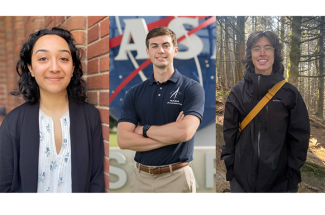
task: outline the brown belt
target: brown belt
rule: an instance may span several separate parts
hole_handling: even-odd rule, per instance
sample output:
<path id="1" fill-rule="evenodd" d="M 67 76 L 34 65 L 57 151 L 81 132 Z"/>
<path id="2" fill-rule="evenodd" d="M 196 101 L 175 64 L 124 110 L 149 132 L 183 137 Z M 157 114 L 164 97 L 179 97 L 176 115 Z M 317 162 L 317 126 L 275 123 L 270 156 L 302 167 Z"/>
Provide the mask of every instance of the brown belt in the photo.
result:
<path id="1" fill-rule="evenodd" d="M 136 163 L 137 168 L 140 168 L 140 170 L 153 174 L 159 174 L 167 172 L 170 172 L 170 170 L 169 166 L 163 167 L 157 167 L 151 168 L 143 166 L 139 163 Z M 184 162 L 182 163 L 178 163 L 171 165 L 172 169 L 172 171 L 188 165 L 190 164 L 188 162 Z"/>

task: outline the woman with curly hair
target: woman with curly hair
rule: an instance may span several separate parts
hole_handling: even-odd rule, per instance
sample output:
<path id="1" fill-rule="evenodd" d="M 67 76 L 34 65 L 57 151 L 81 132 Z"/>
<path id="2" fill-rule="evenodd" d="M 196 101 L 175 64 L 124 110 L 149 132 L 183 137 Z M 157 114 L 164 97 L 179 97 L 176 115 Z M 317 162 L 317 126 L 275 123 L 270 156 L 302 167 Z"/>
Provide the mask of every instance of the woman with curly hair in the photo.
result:
<path id="1" fill-rule="evenodd" d="M 0 129 L 0 192 L 105 192 L 103 167 L 104 149 L 99 112 L 93 105 L 86 103 L 86 83 L 82 78 L 83 73 L 81 63 L 81 50 L 74 45 L 74 39 L 69 31 L 57 27 L 50 30 L 44 29 L 30 35 L 29 40 L 24 44 L 20 53 L 20 59 L 15 68 L 20 77 L 19 84 L 19 90 L 11 93 L 16 96 L 21 94 L 26 102 L 9 113 L 5 118 Z"/>

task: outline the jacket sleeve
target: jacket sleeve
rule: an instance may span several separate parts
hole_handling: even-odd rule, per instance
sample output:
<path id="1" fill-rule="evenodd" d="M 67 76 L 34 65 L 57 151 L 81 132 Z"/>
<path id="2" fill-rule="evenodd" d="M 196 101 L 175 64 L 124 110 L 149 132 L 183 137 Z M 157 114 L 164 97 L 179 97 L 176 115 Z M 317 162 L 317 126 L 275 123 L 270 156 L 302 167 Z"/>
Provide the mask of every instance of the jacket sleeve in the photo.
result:
<path id="1" fill-rule="evenodd" d="M 92 139 L 92 166 L 90 184 L 89 188 L 89 192 L 105 192 L 104 175 L 103 163 L 104 155 L 104 149 L 102 131 L 102 126 L 101 121 L 99 116 L 99 112 L 98 111 L 96 115 L 97 121 L 97 122 L 93 130 Z"/>
<path id="2" fill-rule="evenodd" d="M 12 181 L 14 169 L 13 143 L 12 140 L 8 126 L 7 118 L 5 118 L 0 128 L 0 192 L 10 192 Z"/>
<path id="3" fill-rule="evenodd" d="M 222 148 L 221 159 L 224 160 L 227 171 L 226 175 L 226 179 L 227 181 L 231 181 L 233 177 L 233 168 L 234 164 L 235 152 L 236 141 L 239 130 L 239 112 L 235 106 L 234 103 L 236 99 L 233 92 L 231 91 L 227 99 L 225 107 L 224 119 L 223 128 L 223 132 L 225 144 Z"/>
<path id="4" fill-rule="evenodd" d="M 301 176 L 300 169 L 304 164 L 306 160 L 310 134 L 310 126 L 308 113 L 304 102 L 299 92 L 297 92 L 294 107 L 290 111 L 289 122 L 287 134 L 288 152 L 288 169 L 287 173 L 288 185 L 288 190 L 292 190 L 296 188 L 301 181 Z"/>

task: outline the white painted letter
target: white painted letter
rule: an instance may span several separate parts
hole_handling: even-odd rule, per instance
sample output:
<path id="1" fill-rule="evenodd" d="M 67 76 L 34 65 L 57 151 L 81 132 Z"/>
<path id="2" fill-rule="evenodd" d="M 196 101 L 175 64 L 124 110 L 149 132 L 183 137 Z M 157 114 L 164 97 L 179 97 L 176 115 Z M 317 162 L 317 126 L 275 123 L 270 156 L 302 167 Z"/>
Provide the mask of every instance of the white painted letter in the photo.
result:
<path id="1" fill-rule="evenodd" d="M 216 153 L 214 152 L 206 152 L 206 188 L 213 188 L 215 185 L 215 180 L 216 168 L 214 167 L 215 165 Z"/>
<path id="2" fill-rule="evenodd" d="M 213 54 L 210 59 L 216 59 L 216 44 L 214 47 L 214 50 Z"/>
<path id="3" fill-rule="evenodd" d="M 112 174 L 117 175 L 119 178 L 120 179 L 116 182 L 109 182 L 109 189 L 118 189 L 122 187 L 126 184 L 127 180 L 127 175 L 125 171 L 123 169 L 115 167 L 110 165 L 109 168 L 109 173 Z M 126 160 L 125 156 L 121 153 L 115 152 L 110 152 L 109 154 L 110 160 L 114 159 L 117 160 L 118 164 L 126 164 Z"/>
<path id="4" fill-rule="evenodd" d="M 186 51 L 179 51 L 175 57 L 176 59 L 180 59 L 184 60 L 186 59 L 190 59 L 200 54 L 203 49 L 203 43 L 199 36 L 193 34 L 186 38 L 179 43 L 187 47 L 189 49 Z M 183 24 L 187 24 L 196 27 L 200 24 L 198 18 L 188 18 L 183 17 L 179 18 L 176 18 L 171 21 L 168 26 L 176 35 L 178 39 L 179 38 L 188 32 L 184 28 Z"/>
<path id="5" fill-rule="evenodd" d="M 139 59 L 148 59 L 148 57 L 146 51 L 145 39 L 147 35 L 148 31 L 148 29 L 145 21 L 142 17 L 138 19 L 126 19 L 122 20 L 125 22 L 125 27 L 118 55 L 115 58 L 115 60 L 128 60 L 127 55 L 127 51 L 137 51 L 137 56 L 134 58 Z M 133 39 L 134 43 L 130 43 L 131 35 Z"/>

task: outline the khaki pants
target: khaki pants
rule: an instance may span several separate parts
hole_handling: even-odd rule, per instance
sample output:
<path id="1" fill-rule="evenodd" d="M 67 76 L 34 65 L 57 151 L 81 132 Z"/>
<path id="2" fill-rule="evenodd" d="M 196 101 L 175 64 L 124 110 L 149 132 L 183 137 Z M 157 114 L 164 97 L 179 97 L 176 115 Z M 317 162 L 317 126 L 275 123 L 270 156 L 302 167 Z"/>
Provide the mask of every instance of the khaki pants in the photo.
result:
<path id="1" fill-rule="evenodd" d="M 131 192 L 134 193 L 196 193 L 196 185 L 194 175 L 191 167 L 189 165 L 184 167 L 177 169 L 171 172 L 167 172 L 160 174 L 151 174 L 141 170 L 137 168 L 135 168 L 130 178 L 131 186 Z M 155 166 L 145 166 L 154 168 Z"/>

